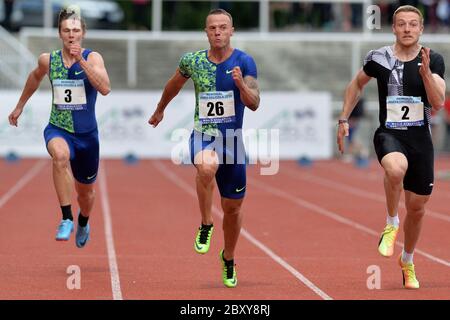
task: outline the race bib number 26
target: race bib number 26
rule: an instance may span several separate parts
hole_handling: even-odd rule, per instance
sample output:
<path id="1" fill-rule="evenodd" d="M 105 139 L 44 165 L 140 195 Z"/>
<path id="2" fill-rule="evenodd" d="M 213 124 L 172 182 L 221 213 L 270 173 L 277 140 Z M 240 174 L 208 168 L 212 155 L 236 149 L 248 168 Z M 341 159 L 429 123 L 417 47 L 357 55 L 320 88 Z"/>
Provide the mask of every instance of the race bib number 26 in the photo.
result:
<path id="1" fill-rule="evenodd" d="M 223 123 L 234 122 L 235 120 L 234 91 L 217 91 L 215 92 L 203 92 L 199 94 L 199 119 L 202 124 L 215 123 Z"/>
<path id="2" fill-rule="evenodd" d="M 57 79 L 53 81 L 53 102 L 58 110 L 82 110 L 86 109 L 86 96 L 84 84 L 84 80 L 65 80 Z"/>
<path id="3" fill-rule="evenodd" d="M 387 109 L 386 128 L 398 128 L 416 126 L 424 126 L 424 106 L 421 97 L 405 96 L 388 96 L 386 103 Z"/>

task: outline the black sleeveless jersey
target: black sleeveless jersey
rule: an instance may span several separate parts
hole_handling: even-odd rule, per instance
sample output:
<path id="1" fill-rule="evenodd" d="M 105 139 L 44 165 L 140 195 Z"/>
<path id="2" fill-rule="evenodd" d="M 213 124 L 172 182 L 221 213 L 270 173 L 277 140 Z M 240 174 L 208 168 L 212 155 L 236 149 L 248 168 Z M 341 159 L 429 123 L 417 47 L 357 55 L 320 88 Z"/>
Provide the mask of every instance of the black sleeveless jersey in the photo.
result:
<path id="1" fill-rule="evenodd" d="M 391 130 L 404 134 L 416 132 L 420 133 L 425 130 L 429 132 L 431 120 L 431 107 L 428 101 L 424 85 L 419 71 L 421 60 L 421 52 L 412 60 L 405 62 L 399 60 L 395 57 L 391 46 L 386 46 L 379 49 L 370 51 L 365 57 L 363 69 L 365 73 L 369 76 L 377 79 L 379 98 L 379 120 L 381 128 L 396 129 L 403 129 L 401 130 Z M 402 127 L 398 127 L 387 118 L 388 114 L 387 109 L 388 101 L 394 101 L 401 104 L 404 101 L 421 101 L 423 104 L 423 111 L 422 120 Z M 443 57 L 430 49 L 430 68 L 431 72 L 437 74 L 444 79 L 445 67 Z M 407 107 L 402 107 L 402 112 L 405 112 L 398 117 L 408 120 Z"/>

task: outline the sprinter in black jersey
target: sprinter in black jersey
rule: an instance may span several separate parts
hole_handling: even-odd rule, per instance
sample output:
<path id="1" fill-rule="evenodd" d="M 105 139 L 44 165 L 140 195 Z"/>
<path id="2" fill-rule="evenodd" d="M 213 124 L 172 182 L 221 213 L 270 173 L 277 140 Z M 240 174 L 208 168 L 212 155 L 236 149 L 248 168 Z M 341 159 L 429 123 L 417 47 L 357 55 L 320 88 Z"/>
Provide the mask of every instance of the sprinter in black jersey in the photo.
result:
<path id="1" fill-rule="evenodd" d="M 379 98 L 379 117 L 380 125 L 374 136 L 374 146 L 379 161 L 385 172 L 384 184 L 387 206 L 387 221 L 378 245 L 378 250 L 382 256 L 389 257 L 393 255 L 396 237 L 399 229 L 398 207 L 402 189 L 405 189 L 405 204 L 407 212 L 404 224 L 404 247 L 398 261 L 402 269 L 404 287 L 410 289 L 419 289 L 419 282 L 416 277 L 413 261 L 413 253 L 418 240 L 425 211 L 425 205 L 429 198 L 434 184 L 433 151 L 430 126 L 431 109 L 438 110 L 444 105 L 445 87 L 444 75 L 445 65 L 441 55 L 419 44 L 419 39 L 423 31 L 423 16 L 417 8 L 406 5 L 398 8 L 393 15 L 393 30 L 396 40 L 393 45 L 370 51 L 365 58 L 363 67 L 346 88 L 342 113 L 338 121 L 337 141 L 340 152 L 344 153 L 344 137 L 348 135 L 348 117 L 356 104 L 364 87 L 372 77 L 377 79 Z"/>

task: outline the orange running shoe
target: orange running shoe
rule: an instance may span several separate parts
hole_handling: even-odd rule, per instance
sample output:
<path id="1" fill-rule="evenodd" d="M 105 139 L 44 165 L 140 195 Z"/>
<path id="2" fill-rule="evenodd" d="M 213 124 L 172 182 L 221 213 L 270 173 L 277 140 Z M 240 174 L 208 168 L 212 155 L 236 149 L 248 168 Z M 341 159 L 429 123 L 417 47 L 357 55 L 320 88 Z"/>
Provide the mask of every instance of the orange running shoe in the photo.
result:
<path id="1" fill-rule="evenodd" d="M 381 255 L 385 257 L 390 257 L 393 255 L 396 238 L 399 231 L 399 227 L 397 227 L 393 226 L 395 225 L 387 224 L 384 229 L 381 235 L 378 245 L 378 250 Z"/>
<path id="2" fill-rule="evenodd" d="M 419 289 L 420 285 L 419 286 L 419 282 L 416 277 L 415 271 L 415 267 L 413 263 L 404 263 L 402 260 L 402 255 L 401 253 L 398 259 L 399 263 L 399 264 L 402 269 L 403 281 L 403 287 L 407 289 Z"/>

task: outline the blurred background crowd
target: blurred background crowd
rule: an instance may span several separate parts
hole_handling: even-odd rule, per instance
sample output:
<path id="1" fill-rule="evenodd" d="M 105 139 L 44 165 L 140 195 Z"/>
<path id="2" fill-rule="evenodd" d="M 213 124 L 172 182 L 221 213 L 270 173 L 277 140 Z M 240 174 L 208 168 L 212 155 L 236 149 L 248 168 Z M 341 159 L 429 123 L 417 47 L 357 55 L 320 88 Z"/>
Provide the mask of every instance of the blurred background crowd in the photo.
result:
<path id="1" fill-rule="evenodd" d="M 270 19 L 269 23 L 271 31 L 360 31 L 363 27 L 363 4 L 368 2 L 363 0 L 359 3 L 354 1 L 347 2 L 335 1 L 330 3 L 309 1 L 269 1 Z M 256 30 L 259 23 L 258 19 L 259 1 L 187 1 L 162 1 L 163 19 L 162 24 L 163 30 L 201 30 L 203 26 L 203 19 L 207 12 L 214 6 L 223 8 L 233 13 L 236 27 L 242 30 Z M 90 28 L 95 29 L 109 29 L 150 30 L 152 25 L 152 0 L 76 0 L 69 3 L 77 3 L 81 8 Z M 423 12 L 428 32 L 448 32 L 450 24 L 450 0 L 376 0 L 371 3 L 380 7 L 382 26 L 390 26 L 393 12 L 399 5 L 410 4 L 416 6 Z M 16 31 L 25 26 L 42 27 L 44 8 L 44 0 L 0 0 L 0 23 L 8 30 Z M 68 0 L 50 0 L 53 13 L 55 17 L 63 5 L 68 4 Z"/>

